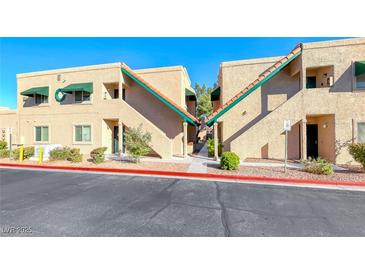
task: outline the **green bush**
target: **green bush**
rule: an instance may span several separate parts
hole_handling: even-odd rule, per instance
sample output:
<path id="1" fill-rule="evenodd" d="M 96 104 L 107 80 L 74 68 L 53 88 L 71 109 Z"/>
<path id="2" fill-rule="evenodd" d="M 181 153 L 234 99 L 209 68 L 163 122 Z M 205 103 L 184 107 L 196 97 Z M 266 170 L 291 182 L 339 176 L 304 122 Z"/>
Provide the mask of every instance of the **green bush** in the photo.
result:
<path id="1" fill-rule="evenodd" d="M 214 155 L 214 139 L 208 139 L 207 142 L 208 153 L 208 157 L 213 157 Z M 221 156 L 222 155 L 223 145 L 220 141 L 218 144 L 218 156 Z"/>
<path id="2" fill-rule="evenodd" d="M 151 133 L 147 132 L 143 133 L 142 130 L 142 125 L 141 125 L 137 128 L 128 128 L 128 129 L 125 134 L 125 143 L 127 152 L 130 154 L 135 162 L 139 162 L 140 158 L 141 157 L 146 155 L 150 153 L 151 151 L 150 145 L 152 136 Z"/>
<path id="3" fill-rule="evenodd" d="M 239 157 L 236 153 L 232 152 L 224 152 L 221 157 L 220 162 L 220 168 L 224 170 L 236 170 L 239 166 L 240 162 L 240 158 Z"/>
<path id="4" fill-rule="evenodd" d="M 34 147 L 23 147 L 23 159 L 28 159 L 34 155 Z M 12 151 L 12 156 L 15 160 L 19 160 L 20 152 L 20 148 L 18 148 Z"/>
<path id="5" fill-rule="evenodd" d="M 56 148 L 50 151 L 50 160 L 66 160 L 74 163 L 83 161 L 82 160 L 82 155 L 79 148 L 61 147 L 60 148 Z"/>
<path id="6" fill-rule="evenodd" d="M 0 149 L 0 158 L 9 158 L 10 154 L 10 151 L 6 149 Z"/>
<path id="7" fill-rule="evenodd" d="M 105 157 L 104 154 L 107 149 L 107 147 L 100 147 L 91 151 L 90 154 L 91 157 L 93 162 L 97 164 L 101 163 L 105 161 Z"/>
<path id="8" fill-rule="evenodd" d="M 319 157 L 316 159 L 314 159 L 310 158 L 304 161 L 304 170 L 307 172 L 317 174 L 329 175 L 333 174 L 333 167 L 331 163 L 326 160 Z"/>
<path id="9" fill-rule="evenodd" d="M 363 167 L 365 170 L 365 143 L 353 143 L 355 144 L 350 144 L 348 148 L 349 152 L 354 159 L 356 161 L 360 163 Z"/>
<path id="10" fill-rule="evenodd" d="M 72 150 L 68 147 L 59 147 L 50 151 L 50 152 L 49 156 L 50 160 L 67 160 L 70 156 L 70 150 Z"/>
<path id="11" fill-rule="evenodd" d="M 80 153 L 80 149 L 78 148 L 73 148 L 70 150 L 70 154 L 68 158 L 66 159 L 69 161 L 73 163 L 82 162 L 82 154 Z"/>
<path id="12" fill-rule="evenodd" d="M 0 150 L 3 150 L 7 149 L 7 142 L 2 140 L 0 140 Z"/>

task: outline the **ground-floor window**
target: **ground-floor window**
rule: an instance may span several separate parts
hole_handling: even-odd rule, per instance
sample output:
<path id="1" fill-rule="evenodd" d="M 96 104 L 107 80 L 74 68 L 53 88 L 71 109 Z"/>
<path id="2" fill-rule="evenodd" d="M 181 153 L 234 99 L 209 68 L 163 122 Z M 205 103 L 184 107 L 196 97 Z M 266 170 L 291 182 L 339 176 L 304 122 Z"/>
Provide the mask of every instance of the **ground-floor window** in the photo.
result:
<path id="1" fill-rule="evenodd" d="M 357 124 L 357 142 L 360 143 L 365 143 L 365 122 L 361 122 Z"/>
<path id="2" fill-rule="evenodd" d="M 35 141 L 38 142 L 48 142 L 49 140 L 49 133 L 48 126 L 36 126 L 35 129 Z"/>
<path id="3" fill-rule="evenodd" d="M 75 126 L 75 141 L 78 142 L 90 142 L 91 140 L 91 126 L 89 125 L 79 125 Z"/>

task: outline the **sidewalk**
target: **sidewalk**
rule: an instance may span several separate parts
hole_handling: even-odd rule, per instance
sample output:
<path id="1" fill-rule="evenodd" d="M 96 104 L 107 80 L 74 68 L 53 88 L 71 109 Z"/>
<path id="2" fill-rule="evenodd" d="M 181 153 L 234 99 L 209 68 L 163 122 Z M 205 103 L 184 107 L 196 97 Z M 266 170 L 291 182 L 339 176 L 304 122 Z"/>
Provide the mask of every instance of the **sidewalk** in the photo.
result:
<path id="1" fill-rule="evenodd" d="M 191 155 L 192 161 L 188 169 L 188 172 L 199 173 L 207 173 L 208 171 L 208 163 L 215 163 L 217 162 L 208 157 L 208 153 L 207 144 L 205 143 L 202 149 L 196 154 L 192 156 Z"/>

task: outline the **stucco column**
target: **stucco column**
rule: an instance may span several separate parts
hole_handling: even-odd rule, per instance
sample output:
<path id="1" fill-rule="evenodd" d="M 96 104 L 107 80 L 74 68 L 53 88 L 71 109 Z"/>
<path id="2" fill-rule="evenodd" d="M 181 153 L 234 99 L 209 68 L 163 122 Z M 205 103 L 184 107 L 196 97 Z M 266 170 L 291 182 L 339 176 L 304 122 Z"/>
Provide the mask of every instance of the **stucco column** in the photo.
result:
<path id="1" fill-rule="evenodd" d="M 124 123 L 120 122 L 118 124 L 118 135 L 119 151 L 119 157 L 121 157 L 123 152 L 123 124 Z"/>
<path id="2" fill-rule="evenodd" d="M 301 160 L 306 160 L 307 158 L 307 133 L 306 128 L 307 120 L 304 118 L 303 118 L 300 123 L 301 129 L 300 127 L 301 135 Z"/>
<path id="3" fill-rule="evenodd" d="M 187 136 L 188 138 L 187 133 L 187 123 L 185 120 L 183 123 L 183 155 L 185 159 L 187 156 L 187 143 L 188 145 Z"/>
<path id="4" fill-rule="evenodd" d="M 213 126 L 214 132 L 213 130 L 214 146 L 214 159 L 217 160 L 218 160 L 218 124 L 216 121 Z"/>

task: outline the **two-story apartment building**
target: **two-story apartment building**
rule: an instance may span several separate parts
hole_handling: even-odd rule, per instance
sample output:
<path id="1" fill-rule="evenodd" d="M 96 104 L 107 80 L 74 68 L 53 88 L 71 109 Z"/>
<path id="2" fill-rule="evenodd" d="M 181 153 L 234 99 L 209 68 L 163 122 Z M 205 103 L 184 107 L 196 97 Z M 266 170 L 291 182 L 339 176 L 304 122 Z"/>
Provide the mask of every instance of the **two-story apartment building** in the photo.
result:
<path id="1" fill-rule="evenodd" d="M 212 92 L 213 107 L 213 113 L 208 119 L 207 126 L 214 126 L 215 145 L 218 146 L 218 139 L 223 143 L 225 151 L 235 151 L 242 159 L 249 158 L 266 158 L 283 159 L 285 154 L 285 133 L 283 127 L 284 120 L 290 120 L 292 125 L 288 138 L 288 158 L 293 159 L 305 159 L 309 157 L 321 157 L 340 164 L 351 163 L 352 159 L 345 146 L 352 142 L 365 142 L 365 38 L 299 44 L 287 56 L 227 62 L 221 63 L 219 71 L 219 87 Z"/>
<path id="2" fill-rule="evenodd" d="M 6 122 L 9 118 L 9 114 L 0 114 L 1 128 L 13 127 L 13 143 L 26 145 L 37 145 L 58 144 L 63 146 L 76 147 L 80 148 L 83 154 L 88 154 L 92 149 L 103 146 L 107 147 L 107 153 L 113 153 L 126 152 L 123 144 L 124 134 L 128 128 L 142 126 L 143 130 L 152 133 L 152 146 L 153 154 L 162 158 L 170 158 L 175 155 L 186 155 L 192 148 L 195 138 L 198 121 L 195 117 L 195 93 L 191 86 L 190 80 L 185 68 L 181 66 L 137 70 L 133 70 L 123 63 L 114 63 L 110 64 L 69 68 L 46 71 L 17 74 L 17 90 L 18 102 L 16 115 L 11 116 L 11 122 Z"/>

